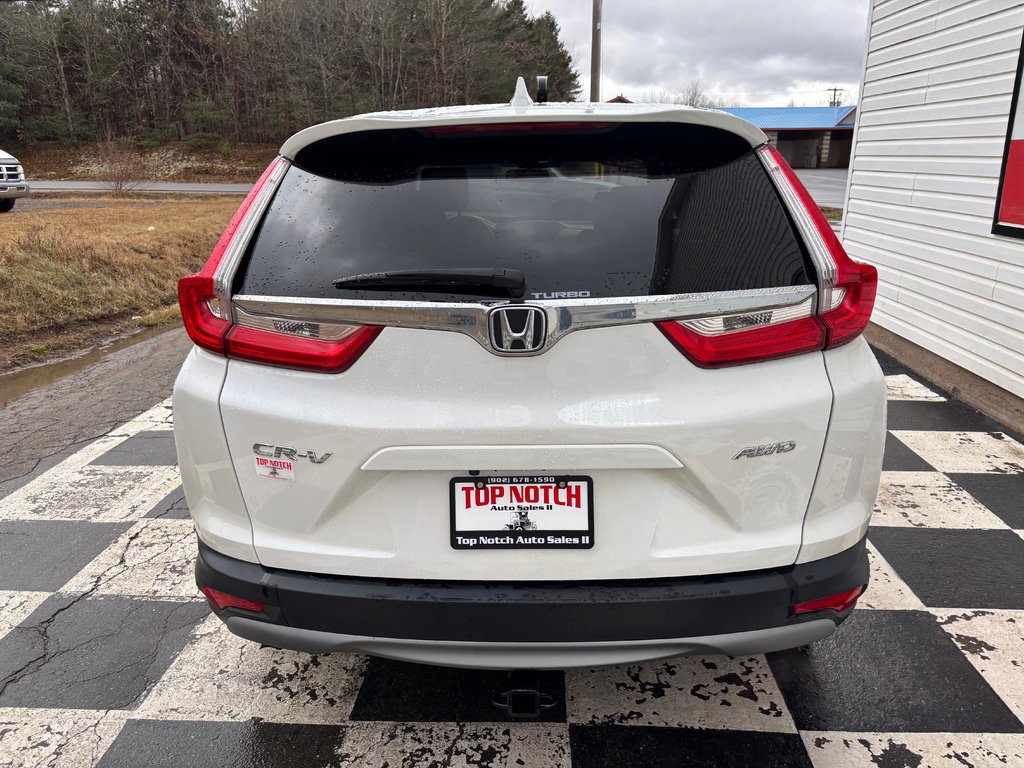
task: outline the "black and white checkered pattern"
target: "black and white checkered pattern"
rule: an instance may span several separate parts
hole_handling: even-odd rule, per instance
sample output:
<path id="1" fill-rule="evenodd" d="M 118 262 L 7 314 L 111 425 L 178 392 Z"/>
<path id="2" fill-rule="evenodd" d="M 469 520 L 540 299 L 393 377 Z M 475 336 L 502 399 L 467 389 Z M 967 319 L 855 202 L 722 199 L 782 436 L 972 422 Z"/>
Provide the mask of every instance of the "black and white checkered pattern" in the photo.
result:
<path id="1" fill-rule="evenodd" d="M 507 680 L 503 673 L 440 669 L 343 654 L 313 656 L 264 648 L 230 635 L 196 595 L 192 572 L 196 544 L 175 467 L 169 402 L 156 406 L 0 499 L 0 766 L 336 766 L 764 766 L 1024 766 L 1024 446 L 1004 429 L 889 364 L 890 434 L 878 507 L 869 541 L 874 581 L 860 608 L 835 636 L 808 649 L 744 658 L 709 657 L 543 675 L 542 686 L 559 701 L 536 722 L 509 722 L 489 701 Z"/>

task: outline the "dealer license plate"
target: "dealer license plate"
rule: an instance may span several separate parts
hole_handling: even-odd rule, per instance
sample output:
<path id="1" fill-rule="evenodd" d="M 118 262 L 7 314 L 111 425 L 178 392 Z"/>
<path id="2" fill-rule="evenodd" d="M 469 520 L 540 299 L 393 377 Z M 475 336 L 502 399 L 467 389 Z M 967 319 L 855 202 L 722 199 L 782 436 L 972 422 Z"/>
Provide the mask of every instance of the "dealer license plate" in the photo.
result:
<path id="1" fill-rule="evenodd" d="M 513 475 L 487 476 L 453 478 L 450 483 L 451 523 L 451 546 L 457 549 L 537 549 L 590 548 L 594 546 L 593 481 L 587 476 Z"/>

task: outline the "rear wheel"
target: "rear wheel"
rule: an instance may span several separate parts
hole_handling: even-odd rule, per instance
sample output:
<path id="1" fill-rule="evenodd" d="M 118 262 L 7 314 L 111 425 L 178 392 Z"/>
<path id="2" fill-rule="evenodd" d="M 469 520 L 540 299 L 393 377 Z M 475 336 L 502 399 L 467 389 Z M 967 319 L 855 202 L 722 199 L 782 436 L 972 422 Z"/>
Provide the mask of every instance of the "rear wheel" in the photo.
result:
<path id="1" fill-rule="evenodd" d="M 4 213 L 9 212 L 13 209 L 16 201 L 14 198 L 0 200 L 0 213 Z"/>

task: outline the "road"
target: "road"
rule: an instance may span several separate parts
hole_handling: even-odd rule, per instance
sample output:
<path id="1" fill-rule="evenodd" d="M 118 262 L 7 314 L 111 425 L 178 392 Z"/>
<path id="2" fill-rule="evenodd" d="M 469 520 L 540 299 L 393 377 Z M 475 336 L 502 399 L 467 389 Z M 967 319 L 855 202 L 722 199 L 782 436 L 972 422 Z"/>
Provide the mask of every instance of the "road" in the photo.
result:
<path id="1" fill-rule="evenodd" d="M 817 203 L 821 206 L 840 208 L 844 207 L 848 173 L 848 169 L 798 169 L 796 173 Z"/>
<path id="2" fill-rule="evenodd" d="M 504 674 L 428 667 L 346 654 L 312 656 L 263 648 L 230 635 L 197 597 L 191 574 L 196 544 L 177 472 L 168 395 L 174 374 L 190 345 L 179 329 L 115 352 L 94 366 L 28 393 L 0 408 L 0 429 L 8 438 L 0 484 L 0 765 L 123 766 L 360 766 L 585 768 L 753 765 L 767 767 L 1024 765 L 1024 639 L 1024 538 L 1024 448 L 1004 430 L 882 356 L 890 399 L 888 449 L 870 544 L 873 582 L 855 614 L 833 637 L 808 649 L 739 658 L 697 657 L 626 666 L 545 673 L 538 686 L 556 700 L 537 722 L 512 722 L 490 702 L 508 683 Z"/>
<path id="3" fill-rule="evenodd" d="M 245 194 L 250 190 L 252 184 L 206 183 L 183 183 L 147 181 L 134 187 L 132 191 L 145 192 L 158 192 L 200 194 Z M 29 180 L 30 187 L 33 192 L 77 191 L 86 192 L 109 192 L 112 186 L 107 182 L 89 181 Z"/>
<path id="4" fill-rule="evenodd" d="M 798 170 L 797 173 L 819 205 L 834 207 L 842 207 L 844 203 L 847 173 L 846 169 L 821 169 L 819 170 Z M 198 183 L 145 182 L 136 188 L 136 191 L 198 194 L 207 193 L 221 194 L 228 193 L 245 194 L 251 185 L 242 184 Z M 109 191 L 109 185 L 102 182 L 80 181 L 52 181 L 46 180 L 30 181 L 32 190 L 40 192 L 63 191 Z"/>

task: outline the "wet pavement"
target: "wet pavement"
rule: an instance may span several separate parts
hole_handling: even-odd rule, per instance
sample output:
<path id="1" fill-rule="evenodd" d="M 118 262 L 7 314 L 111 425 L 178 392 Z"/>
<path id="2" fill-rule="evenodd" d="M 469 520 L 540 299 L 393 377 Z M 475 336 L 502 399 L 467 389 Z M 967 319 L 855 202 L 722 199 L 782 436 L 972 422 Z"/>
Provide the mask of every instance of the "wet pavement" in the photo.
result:
<path id="1" fill-rule="evenodd" d="M 167 397 L 191 343 L 181 328 L 152 336 L 144 332 L 145 340 L 127 339 L 127 346 L 116 343 L 112 351 L 23 370 L 0 377 L 0 431 L 6 443 L 0 467 L 0 496 L 10 491 L 16 483 L 53 466 L 76 450 Z"/>
<path id="2" fill-rule="evenodd" d="M 557 700 L 536 722 L 510 722 L 490 701 L 507 682 L 503 673 L 433 668 L 347 654 L 313 656 L 262 647 L 231 636 L 196 597 L 191 569 L 196 544 L 177 476 L 167 394 L 188 342 L 176 331 L 115 353 L 95 366 L 16 399 L 0 411 L 0 425 L 15 437 L 0 479 L 0 766 L 537 766 L 816 766 L 1019 766 L 1024 758 L 1024 445 L 1006 430 L 884 359 L 890 396 L 889 445 L 870 545 L 873 583 L 852 618 L 832 637 L 807 649 L 741 658 L 707 657 L 544 674 L 541 687 Z"/>

